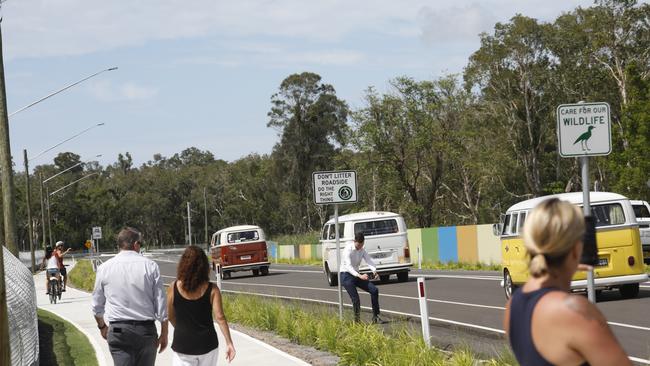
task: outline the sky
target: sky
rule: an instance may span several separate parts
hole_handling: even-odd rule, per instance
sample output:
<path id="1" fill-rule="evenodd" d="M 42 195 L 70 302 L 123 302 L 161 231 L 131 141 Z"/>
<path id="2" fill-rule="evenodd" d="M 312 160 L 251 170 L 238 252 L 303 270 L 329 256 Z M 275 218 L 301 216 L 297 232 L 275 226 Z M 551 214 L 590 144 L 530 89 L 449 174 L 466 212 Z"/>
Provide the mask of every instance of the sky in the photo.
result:
<path id="1" fill-rule="evenodd" d="M 461 73 L 470 55 L 479 48 L 479 33 L 492 31 L 496 22 L 505 22 L 517 13 L 550 22 L 563 12 L 593 4 L 592 0 L 457 0 L 453 1 L 421 0 L 234 0 L 230 1 L 212 0 L 7 0 L 2 3 L 2 37 L 8 109 L 10 113 L 52 92 L 93 73 L 112 67 L 119 70 L 104 72 L 68 90 L 11 117 L 9 122 L 12 154 L 17 167 L 23 167 L 23 149 L 27 150 L 31 166 L 50 163 L 59 152 L 70 151 L 80 155 L 82 160 L 98 160 L 104 166 L 115 162 L 119 153 L 129 152 L 137 166 L 153 159 L 154 154 L 170 157 L 189 147 L 210 151 L 219 159 L 234 161 L 253 153 L 268 154 L 279 139 L 277 130 L 266 127 L 271 96 L 277 91 L 282 80 L 291 74 L 307 71 L 318 73 L 353 109 L 362 108 L 364 91 L 371 85 L 383 93 L 392 77 L 408 76 L 418 79 L 433 79 L 452 73 Z M 99 123 L 105 123 L 38 157 L 41 152 Z"/>

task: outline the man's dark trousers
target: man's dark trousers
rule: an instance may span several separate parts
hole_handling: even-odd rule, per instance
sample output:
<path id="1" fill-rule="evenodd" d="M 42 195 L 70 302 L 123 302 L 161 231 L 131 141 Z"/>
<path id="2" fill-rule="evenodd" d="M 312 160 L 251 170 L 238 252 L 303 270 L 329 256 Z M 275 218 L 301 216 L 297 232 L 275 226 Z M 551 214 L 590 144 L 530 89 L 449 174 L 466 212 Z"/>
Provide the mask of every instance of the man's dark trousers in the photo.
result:
<path id="1" fill-rule="evenodd" d="M 147 322 L 118 321 L 110 324 L 107 339 L 109 347 L 115 366 L 130 366 L 149 365 L 153 366 L 155 363 L 158 340 L 157 330 L 153 321 Z"/>
<path id="2" fill-rule="evenodd" d="M 378 316 L 380 312 L 378 297 L 379 296 L 379 292 L 375 285 L 368 280 L 363 280 L 354 276 L 347 272 L 343 272 L 341 275 L 341 283 L 345 288 L 351 299 L 355 316 L 355 321 L 359 321 L 360 317 L 360 299 L 357 290 L 357 286 L 370 294 L 373 312 L 373 316 Z"/>

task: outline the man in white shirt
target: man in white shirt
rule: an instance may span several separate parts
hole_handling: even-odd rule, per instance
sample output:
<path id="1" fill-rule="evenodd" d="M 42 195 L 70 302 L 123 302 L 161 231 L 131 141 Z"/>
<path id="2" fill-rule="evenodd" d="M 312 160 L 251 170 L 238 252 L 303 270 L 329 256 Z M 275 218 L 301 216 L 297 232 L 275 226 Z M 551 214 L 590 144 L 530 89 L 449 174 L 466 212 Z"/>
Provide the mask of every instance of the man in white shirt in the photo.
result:
<path id="1" fill-rule="evenodd" d="M 99 266 L 97 270 L 92 302 L 92 310 L 101 334 L 107 341 L 115 365 L 154 365 L 158 346 L 162 352 L 167 347 L 168 327 L 168 320 L 166 294 L 158 265 L 153 261 L 139 254 L 142 241 L 142 234 L 134 228 L 126 227 L 118 235 L 118 244 L 120 251 L 116 256 Z M 161 333 L 159 338 L 155 325 L 155 319 L 161 323 Z"/>
<path id="2" fill-rule="evenodd" d="M 363 233 L 359 232 L 352 243 L 347 244 L 342 253 L 341 274 L 341 283 L 345 288 L 351 299 L 354 311 L 355 321 L 360 322 L 360 300 L 357 290 L 357 286 L 370 294 L 373 312 L 372 323 L 383 323 L 379 316 L 380 312 L 379 303 L 379 292 L 375 285 L 369 281 L 369 276 L 358 272 L 361 261 L 363 258 L 372 271 L 375 278 L 376 274 L 376 267 L 374 262 L 363 247 L 365 239 Z"/>

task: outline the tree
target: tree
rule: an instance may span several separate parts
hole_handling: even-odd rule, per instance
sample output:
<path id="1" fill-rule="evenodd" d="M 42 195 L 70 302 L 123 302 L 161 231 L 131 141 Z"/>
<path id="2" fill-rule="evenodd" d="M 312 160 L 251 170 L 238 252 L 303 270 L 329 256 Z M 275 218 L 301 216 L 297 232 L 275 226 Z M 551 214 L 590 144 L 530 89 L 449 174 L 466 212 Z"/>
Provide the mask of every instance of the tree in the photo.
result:
<path id="1" fill-rule="evenodd" d="M 391 93 L 380 95 L 372 88 L 366 90 L 366 106 L 354 114 L 356 144 L 360 151 L 372 158 L 371 163 L 388 167 L 400 186 L 398 192 L 405 192 L 409 198 L 409 211 L 419 227 L 430 227 L 434 220 L 434 208 L 446 169 L 445 161 L 447 148 L 445 146 L 454 123 L 444 112 L 440 105 L 441 91 L 441 82 L 417 81 L 407 77 L 401 77 L 391 81 Z"/>
<path id="2" fill-rule="evenodd" d="M 298 231 L 311 230 L 313 222 L 312 213 L 315 209 L 311 198 L 311 175 L 313 171 L 329 169 L 331 160 L 341 146 L 345 144 L 345 137 L 348 108 L 345 102 L 337 98 L 335 90 L 331 85 L 322 83 L 319 75 L 307 72 L 291 75 L 282 81 L 278 92 L 271 97 L 272 107 L 268 114 L 269 120 L 267 126 L 278 129 L 281 141 L 274 147 L 272 157 L 276 163 L 274 175 L 286 190 L 295 194 L 297 201 L 291 210 L 296 210 L 304 224 L 299 226 Z"/>

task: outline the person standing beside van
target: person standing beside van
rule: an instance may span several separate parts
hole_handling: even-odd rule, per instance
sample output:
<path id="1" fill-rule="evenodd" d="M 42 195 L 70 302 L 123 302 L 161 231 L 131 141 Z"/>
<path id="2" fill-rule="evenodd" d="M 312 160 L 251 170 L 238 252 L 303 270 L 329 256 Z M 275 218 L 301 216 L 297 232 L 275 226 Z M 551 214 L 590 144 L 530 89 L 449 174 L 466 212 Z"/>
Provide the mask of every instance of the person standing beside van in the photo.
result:
<path id="1" fill-rule="evenodd" d="M 226 342 L 226 361 L 231 362 L 234 358 L 236 353 L 234 348 L 226 318 L 223 311 L 220 291 L 218 287 L 209 281 L 210 266 L 206 254 L 197 246 L 188 246 L 182 255 L 177 268 L 177 278 L 167 290 L 167 299 L 169 320 L 174 328 L 173 342 L 171 347 L 174 352 L 173 359 L 173 366 L 213 366 L 217 364 L 219 343 L 215 329 L 213 319 L 218 323 Z"/>
<path id="2" fill-rule="evenodd" d="M 588 363 L 592 365 L 631 365 L 630 361 L 609 327 L 603 314 L 583 296 L 570 294 L 571 279 L 578 268 L 583 248 L 582 238 L 585 231 L 584 218 L 578 207 L 554 197 L 538 204 L 526 219 L 523 230 L 524 243 L 531 259 L 529 265 L 530 278 L 521 288 L 514 292 L 506 307 L 504 319 L 504 328 L 509 338 L 512 349 L 519 363 L 526 366 L 549 365 L 576 365 Z"/>
<path id="3" fill-rule="evenodd" d="M 355 323 L 360 321 L 360 299 L 357 290 L 358 287 L 369 293 L 371 297 L 373 316 L 372 323 L 383 323 L 380 317 L 379 296 L 379 292 L 376 286 L 369 281 L 369 276 L 358 272 L 361 261 L 363 258 L 370 268 L 375 278 L 376 274 L 376 266 L 373 260 L 363 247 L 365 240 L 364 234 L 360 232 L 355 234 L 355 240 L 344 247 L 341 259 L 341 283 L 345 288 L 351 299 L 353 307 Z"/>

